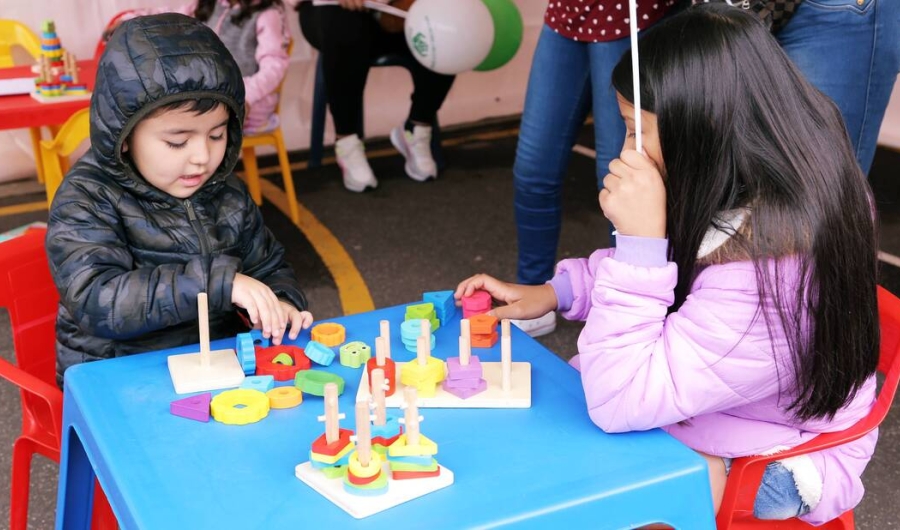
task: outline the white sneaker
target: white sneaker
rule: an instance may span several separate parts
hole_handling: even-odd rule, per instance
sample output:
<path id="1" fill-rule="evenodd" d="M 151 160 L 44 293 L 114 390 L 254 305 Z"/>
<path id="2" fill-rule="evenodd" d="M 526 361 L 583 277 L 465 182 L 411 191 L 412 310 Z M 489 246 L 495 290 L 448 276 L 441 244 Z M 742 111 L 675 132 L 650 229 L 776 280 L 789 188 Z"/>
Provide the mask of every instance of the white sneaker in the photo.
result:
<path id="1" fill-rule="evenodd" d="M 544 315 L 533 319 L 517 320 L 511 320 L 510 322 L 532 337 L 538 337 L 554 332 L 556 327 L 556 311 L 550 311 Z"/>
<path id="2" fill-rule="evenodd" d="M 364 192 L 368 187 L 376 188 L 378 183 L 365 155 L 365 148 L 363 142 L 354 134 L 337 140 L 335 147 L 336 158 L 343 174 L 343 180 L 345 188 L 354 192 Z"/>
<path id="3" fill-rule="evenodd" d="M 390 136 L 391 142 L 406 160 L 405 169 L 406 174 L 414 180 L 421 182 L 437 177 L 437 167 L 431 152 L 432 128 L 428 126 L 415 125 L 412 133 L 408 131 L 403 127 L 397 127 L 392 130 Z"/>

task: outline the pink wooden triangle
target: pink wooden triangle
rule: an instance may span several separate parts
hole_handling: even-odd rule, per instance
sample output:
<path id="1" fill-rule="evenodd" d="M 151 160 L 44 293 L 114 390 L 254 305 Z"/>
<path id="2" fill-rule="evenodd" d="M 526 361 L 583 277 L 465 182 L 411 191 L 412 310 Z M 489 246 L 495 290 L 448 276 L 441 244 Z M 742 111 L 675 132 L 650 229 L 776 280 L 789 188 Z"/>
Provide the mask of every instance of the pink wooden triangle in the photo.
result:
<path id="1" fill-rule="evenodd" d="M 203 422 L 208 422 L 210 417 L 210 404 L 212 396 L 210 392 L 179 399 L 171 402 L 170 407 L 171 414 L 178 416 Z"/>

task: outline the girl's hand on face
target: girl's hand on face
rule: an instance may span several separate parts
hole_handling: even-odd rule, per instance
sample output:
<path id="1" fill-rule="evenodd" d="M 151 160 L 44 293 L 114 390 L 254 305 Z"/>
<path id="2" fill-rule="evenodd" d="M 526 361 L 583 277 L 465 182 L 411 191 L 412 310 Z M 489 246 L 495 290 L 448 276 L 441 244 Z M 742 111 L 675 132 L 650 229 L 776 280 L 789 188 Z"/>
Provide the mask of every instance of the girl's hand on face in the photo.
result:
<path id="1" fill-rule="evenodd" d="M 308 329 L 312 324 L 314 320 L 313 315 L 308 311 L 300 311 L 291 304 L 284 301 L 279 301 L 290 325 L 290 331 L 288 335 L 291 340 L 296 340 L 302 329 Z M 284 329 L 281 334 L 272 336 L 272 342 L 276 345 L 280 345 L 283 337 Z"/>
<path id="2" fill-rule="evenodd" d="M 492 310 L 489 314 L 500 319 L 526 319 L 539 317 L 557 308 L 557 301 L 555 292 L 549 284 L 532 286 L 515 284 L 500 281 L 490 276 L 483 274 L 478 274 L 463 281 L 459 284 L 454 294 L 457 301 L 465 296 L 469 296 L 477 290 L 487 291 L 496 300 L 505 304 Z"/>
<path id="3" fill-rule="evenodd" d="M 338 0 L 339 4 L 342 8 L 355 11 L 357 10 L 361 10 L 365 9 L 364 4 L 364 0 Z"/>
<path id="4" fill-rule="evenodd" d="M 609 167 L 610 172 L 603 180 L 604 188 L 599 195 L 599 203 L 604 214 L 614 225 L 619 235 L 659 238 L 666 238 L 666 194 L 665 185 L 661 175 L 655 164 L 646 156 L 634 150 L 622 150 L 620 158 L 613 160 Z"/>
<path id="5" fill-rule="evenodd" d="M 284 306 L 271 289 L 265 284 L 251 277 L 237 273 L 233 281 L 232 290 L 232 303 L 246 310 L 255 329 L 261 329 L 265 338 L 278 337 L 279 343 L 287 324 L 287 317 Z"/>

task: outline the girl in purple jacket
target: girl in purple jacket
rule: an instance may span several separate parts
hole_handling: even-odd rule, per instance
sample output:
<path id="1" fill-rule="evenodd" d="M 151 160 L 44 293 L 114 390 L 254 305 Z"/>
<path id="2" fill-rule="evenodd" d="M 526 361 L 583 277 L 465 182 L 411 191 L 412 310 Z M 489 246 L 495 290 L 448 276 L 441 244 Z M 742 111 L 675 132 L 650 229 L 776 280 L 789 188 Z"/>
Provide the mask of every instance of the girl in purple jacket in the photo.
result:
<path id="1" fill-rule="evenodd" d="M 589 415 L 603 431 L 616 432 L 662 428 L 707 458 L 715 506 L 718 510 L 731 458 L 774 453 L 802 444 L 821 433 L 846 429 L 868 413 L 874 401 L 879 339 L 876 294 L 876 241 L 868 183 L 857 163 L 838 109 L 798 72 L 763 25 L 751 15 L 722 4 L 696 6 L 659 24 L 642 38 L 639 47 L 644 154 L 634 150 L 634 116 L 630 53 L 626 53 L 613 72 L 613 83 L 629 134 L 619 158 L 612 162 L 599 198 L 602 211 L 618 230 L 617 248 L 598 250 L 589 258 L 560 261 L 553 279 L 543 286 L 514 285 L 481 274 L 463 281 L 456 290 L 457 298 L 482 288 L 503 304 L 492 312 L 498 318 L 533 318 L 555 309 L 569 319 L 586 321 L 573 364 L 580 368 Z M 864 493 L 860 477 L 873 452 L 877 430 L 857 441 L 808 455 L 779 460 L 767 468 L 755 502 L 755 515 L 768 520 L 796 517 L 819 525 L 856 506 Z"/>

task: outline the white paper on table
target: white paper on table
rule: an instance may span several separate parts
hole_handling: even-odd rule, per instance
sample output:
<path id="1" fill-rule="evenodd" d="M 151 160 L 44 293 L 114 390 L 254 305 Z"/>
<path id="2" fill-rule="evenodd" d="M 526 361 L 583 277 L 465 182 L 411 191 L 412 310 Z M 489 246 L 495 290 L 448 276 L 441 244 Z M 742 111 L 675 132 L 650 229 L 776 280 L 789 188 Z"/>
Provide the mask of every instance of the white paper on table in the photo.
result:
<path id="1" fill-rule="evenodd" d="M 0 96 L 5 95 L 14 95 L 29 94 L 35 90 L 34 77 L 27 77 L 25 78 L 0 79 Z"/>

